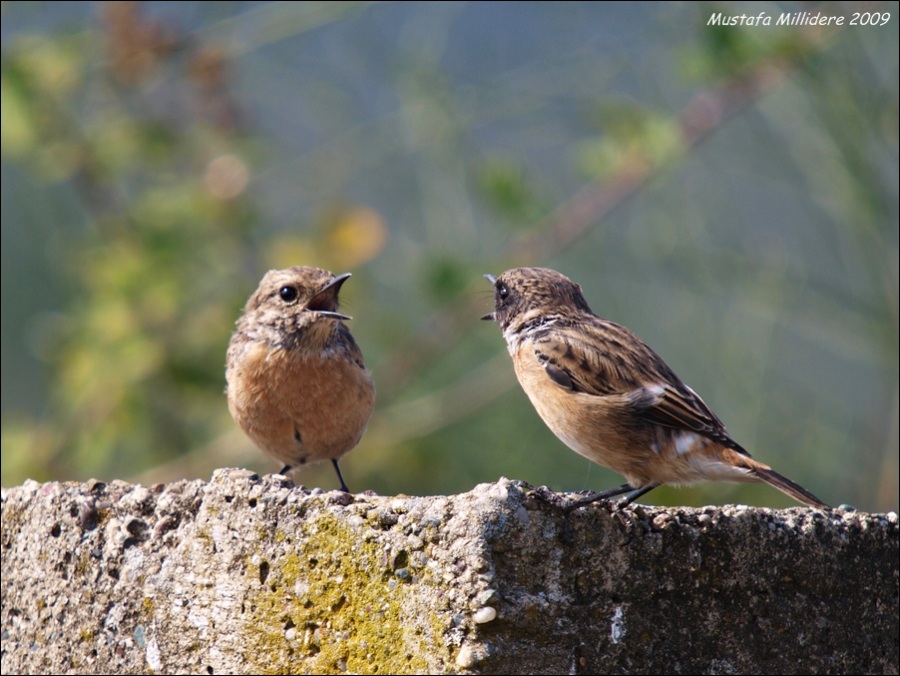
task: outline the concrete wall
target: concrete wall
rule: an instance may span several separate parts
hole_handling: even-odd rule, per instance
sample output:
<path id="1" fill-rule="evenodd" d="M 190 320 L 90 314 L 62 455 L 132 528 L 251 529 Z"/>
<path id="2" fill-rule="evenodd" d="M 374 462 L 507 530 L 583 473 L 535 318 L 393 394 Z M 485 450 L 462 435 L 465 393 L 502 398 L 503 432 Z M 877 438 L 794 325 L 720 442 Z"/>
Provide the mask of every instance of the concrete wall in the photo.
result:
<path id="1" fill-rule="evenodd" d="M 302 490 L 278 475 L 261 478 L 242 470 L 220 470 L 209 483 L 197 481 L 150 487 L 122 483 L 28 484 L 2 492 L 2 669 L 4 673 L 223 673 L 322 672 L 393 673 L 898 673 L 898 515 L 718 507 L 698 509 L 633 507 L 618 513 L 596 504 L 567 516 L 527 496 L 527 486 L 504 479 L 452 497 L 387 497 Z"/>

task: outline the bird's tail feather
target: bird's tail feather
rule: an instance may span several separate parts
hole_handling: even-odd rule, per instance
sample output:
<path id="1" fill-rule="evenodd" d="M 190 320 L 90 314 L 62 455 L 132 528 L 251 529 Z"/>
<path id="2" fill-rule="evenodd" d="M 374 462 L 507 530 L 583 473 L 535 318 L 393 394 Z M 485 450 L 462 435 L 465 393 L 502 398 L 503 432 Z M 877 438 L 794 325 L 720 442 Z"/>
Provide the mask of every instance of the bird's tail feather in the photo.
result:
<path id="1" fill-rule="evenodd" d="M 796 500 L 808 506 L 820 509 L 830 509 L 830 506 L 825 503 L 803 487 L 761 463 L 755 463 L 749 468 L 754 476 Z"/>

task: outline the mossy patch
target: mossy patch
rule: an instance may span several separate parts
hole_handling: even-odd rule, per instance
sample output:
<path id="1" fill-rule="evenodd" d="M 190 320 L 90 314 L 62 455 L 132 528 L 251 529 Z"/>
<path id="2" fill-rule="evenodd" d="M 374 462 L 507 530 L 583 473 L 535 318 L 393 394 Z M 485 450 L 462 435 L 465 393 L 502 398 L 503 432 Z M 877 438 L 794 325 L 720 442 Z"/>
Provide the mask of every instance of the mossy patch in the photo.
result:
<path id="1" fill-rule="evenodd" d="M 417 586 L 426 583 L 406 570 L 407 555 L 392 553 L 335 516 L 323 514 L 305 523 L 302 531 L 287 538 L 283 532 L 270 533 L 269 540 L 277 546 L 260 550 L 285 552 L 279 559 L 256 560 L 248 565 L 246 574 L 254 581 L 248 587 L 259 591 L 247 597 L 247 631 L 249 646 L 244 658 L 257 673 L 365 673 L 380 674 L 425 673 L 450 660 L 448 649 L 443 640 L 443 632 L 450 621 L 436 610 L 423 608 L 421 600 L 429 595 L 418 593 Z"/>

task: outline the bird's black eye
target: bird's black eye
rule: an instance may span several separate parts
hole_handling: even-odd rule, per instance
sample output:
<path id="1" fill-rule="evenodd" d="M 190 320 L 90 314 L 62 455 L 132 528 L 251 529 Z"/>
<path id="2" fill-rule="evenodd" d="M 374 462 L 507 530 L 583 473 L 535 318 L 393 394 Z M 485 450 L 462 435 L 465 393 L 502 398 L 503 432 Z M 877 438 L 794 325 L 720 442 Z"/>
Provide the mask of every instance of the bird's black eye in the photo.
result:
<path id="1" fill-rule="evenodd" d="M 279 291 L 279 295 L 282 300 L 286 302 L 292 302 L 297 299 L 298 295 L 296 288 L 289 286 L 283 286 Z"/>
<path id="2" fill-rule="evenodd" d="M 508 297 L 510 293 L 509 289 L 505 283 L 499 283 L 497 287 L 497 291 L 500 299 L 504 300 Z"/>

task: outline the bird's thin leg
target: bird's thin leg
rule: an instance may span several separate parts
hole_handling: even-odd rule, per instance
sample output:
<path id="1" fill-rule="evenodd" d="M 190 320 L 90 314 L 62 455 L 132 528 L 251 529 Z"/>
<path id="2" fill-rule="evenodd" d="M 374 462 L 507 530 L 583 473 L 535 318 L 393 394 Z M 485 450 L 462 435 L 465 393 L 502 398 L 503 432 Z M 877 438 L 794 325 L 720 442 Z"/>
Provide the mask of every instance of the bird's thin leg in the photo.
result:
<path id="1" fill-rule="evenodd" d="M 287 476 L 289 471 L 291 471 L 292 467 L 291 465 L 285 465 L 278 473 L 282 475 Z"/>
<path id="2" fill-rule="evenodd" d="M 332 462 L 340 482 L 340 487 L 343 492 L 350 493 L 350 492 L 345 482 L 340 469 L 338 463 L 337 459 L 332 459 Z"/>
<path id="3" fill-rule="evenodd" d="M 597 501 L 605 500 L 625 493 L 629 493 L 624 499 L 616 504 L 616 509 L 621 509 L 631 504 L 638 498 L 644 495 L 660 485 L 660 483 L 654 482 L 635 490 L 629 483 L 597 493 L 592 494 L 568 504 L 563 509 L 568 513 Z"/>
<path id="4" fill-rule="evenodd" d="M 616 505 L 620 509 L 628 506 L 634 502 L 638 498 L 642 496 L 661 485 L 660 483 L 654 482 L 636 490 L 628 495 Z"/>
<path id="5" fill-rule="evenodd" d="M 593 493 L 565 505 L 563 509 L 568 513 L 594 502 L 608 499 L 628 492 L 634 490 L 630 484 L 626 484 L 599 492 Z"/>

